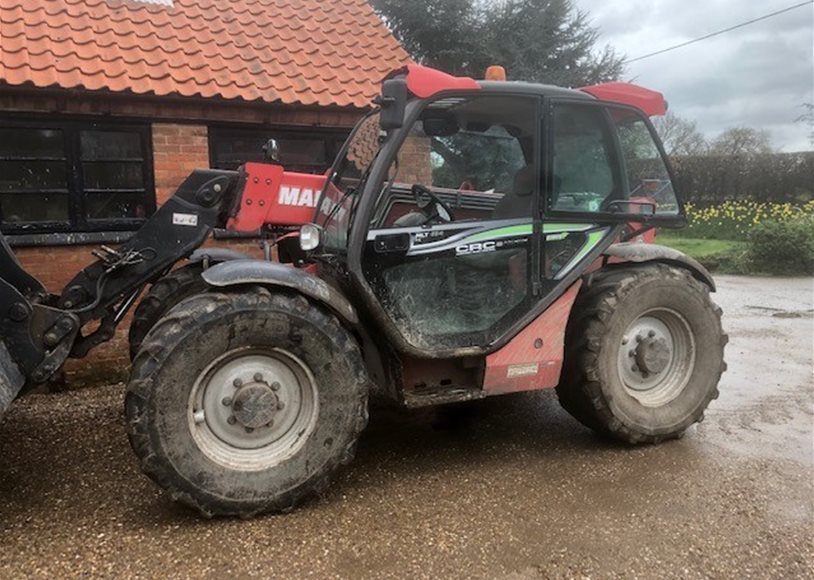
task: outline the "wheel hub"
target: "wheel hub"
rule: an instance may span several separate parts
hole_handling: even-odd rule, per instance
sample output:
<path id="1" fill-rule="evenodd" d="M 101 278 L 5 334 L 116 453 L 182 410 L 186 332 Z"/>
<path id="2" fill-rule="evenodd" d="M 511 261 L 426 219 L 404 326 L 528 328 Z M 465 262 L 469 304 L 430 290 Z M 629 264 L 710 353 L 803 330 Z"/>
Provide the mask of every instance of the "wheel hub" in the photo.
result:
<path id="1" fill-rule="evenodd" d="M 214 461 L 232 468 L 253 471 L 267 468 L 292 455 L 305 442 L 315 426 L 318 413 L 318 402 L 315 382 L 309 369 L 302 361 L 289 352 L 276 348 L 250 348 L 246 347 L 226 353 L 211 363 L 197 379 L 190 395 L 188 413 L 192 435 L 202 452 Z"/>
<path id="2" fill-rule="evenodd" d="M 674 310 L 661 307 L 646 312 L 630 323 L 622 338 L 618 354 L 618 369 L 619 377 L 626 391 L 645 406 L 657 407 L 670 401 L 679 395 L 689 379 L 693 369 L 695 357 L 695 344 L 691 328 L 684 318 Z"/>
<path id="3" fill-rule="evenodd" d="M 278 409 L 278 397 L 267 384 L 261 382 L 245 385 L 238 390 L 231 405 L 232 411 L 236 421 L 245 427 L 255 429 L 272 424 Z"/>
<path id="4" fill-rule="evenodd" d="M 668 365 L 672 356 L 672 352 L 667 340 L 663 337 L 653 338 L 649 337 L 642 340 L 636 348 L 634 357 L 639 368 L 644 373 L 654 374 L 662 372 Z"/>

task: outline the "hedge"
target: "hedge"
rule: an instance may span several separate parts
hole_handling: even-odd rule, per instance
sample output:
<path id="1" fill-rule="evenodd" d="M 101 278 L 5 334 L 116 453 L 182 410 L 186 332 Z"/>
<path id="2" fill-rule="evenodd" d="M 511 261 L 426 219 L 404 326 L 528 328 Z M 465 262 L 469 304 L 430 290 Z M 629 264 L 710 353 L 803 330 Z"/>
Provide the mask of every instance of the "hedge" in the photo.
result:
<path id="1" fill-rule="evenodd" d="M 676 187 L 685 200 L 701 206 L 716 204 L 727 200 L 748 199 L 760 201 L 800 203 L 814 199 L 814 152 L 800 152 L 742 156 L 698 156 L 674 157 L 671 161 L 676 174 Z"/>

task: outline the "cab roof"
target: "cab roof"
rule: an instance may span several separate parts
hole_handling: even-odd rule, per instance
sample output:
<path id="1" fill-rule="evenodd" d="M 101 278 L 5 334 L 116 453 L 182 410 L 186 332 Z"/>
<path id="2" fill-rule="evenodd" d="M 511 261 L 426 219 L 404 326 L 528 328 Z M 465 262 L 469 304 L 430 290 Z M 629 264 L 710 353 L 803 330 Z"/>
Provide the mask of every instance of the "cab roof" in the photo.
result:
<path id="1" fill-rule="evenodd" d="M 517 94 L 523 94 L 564 98 L 597 99 L 636 107 L 649 116 L 666 114 L 667 104 L 661 93 L 630 83 L 614 82 L 588 86 L 577 89 L 571 89 L 550 85 L 517 81 L 475 80 L 469 77 L 456 77 L 435 69 L 410 63 L 406 68 L 396 71 L 390 75 L 405 74 L 408 90 L 414 95 L 420 98 L 429 98 L 444 91 L 480 91 L 491 94 L 511 92 Z"/>

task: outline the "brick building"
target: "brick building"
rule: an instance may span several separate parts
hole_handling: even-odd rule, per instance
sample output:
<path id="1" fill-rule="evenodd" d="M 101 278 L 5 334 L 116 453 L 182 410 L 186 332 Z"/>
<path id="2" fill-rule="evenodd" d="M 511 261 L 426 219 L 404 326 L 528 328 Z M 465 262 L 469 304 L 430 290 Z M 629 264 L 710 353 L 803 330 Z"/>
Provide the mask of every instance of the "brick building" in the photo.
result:
<path id="1" fill-rule="evenodd" d="M 298 171 L 324 172 L 350 128 L 377 92 L 382 76 L 408 61 L 407 55 L 364 0 L 4 0 L 0 5 L 0 227 L 26 268 L 56 292 L 90 260 L 93 246 L 124 241 L 167 197 L 191 170 L 197 167 L 233 168 L 243 162 L 261 157 L 261 145 L 273 136 L 280 143 L 282 164 Z M 123 357 L 121 330 L 118 339 L 100 350 L 90 362 L 68 365 L 69 374 L 104 366 L 98 362 Z M 253 250 L 256 243 L 242 240 L 241 245 Z"/>

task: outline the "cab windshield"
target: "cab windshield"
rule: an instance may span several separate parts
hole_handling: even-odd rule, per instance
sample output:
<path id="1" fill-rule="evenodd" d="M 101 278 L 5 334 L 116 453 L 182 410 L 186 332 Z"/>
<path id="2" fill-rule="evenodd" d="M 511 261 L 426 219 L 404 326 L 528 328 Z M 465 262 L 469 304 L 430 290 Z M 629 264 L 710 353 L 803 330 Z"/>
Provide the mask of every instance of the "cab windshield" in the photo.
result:
<path id="1" fill-rule="evenodd" d="M 381 139 L 380 118 L 378 112 L 373 112 L 361 120 L 357 125 L 343 150 L 342 159 L 336 164 L 319 201 L 315 223 L 324 229 L 324 247 L 334 250 L 344 250 L 347 245 L 347 239 L 353 213 L 373 162 L 378 153 Z"/>

